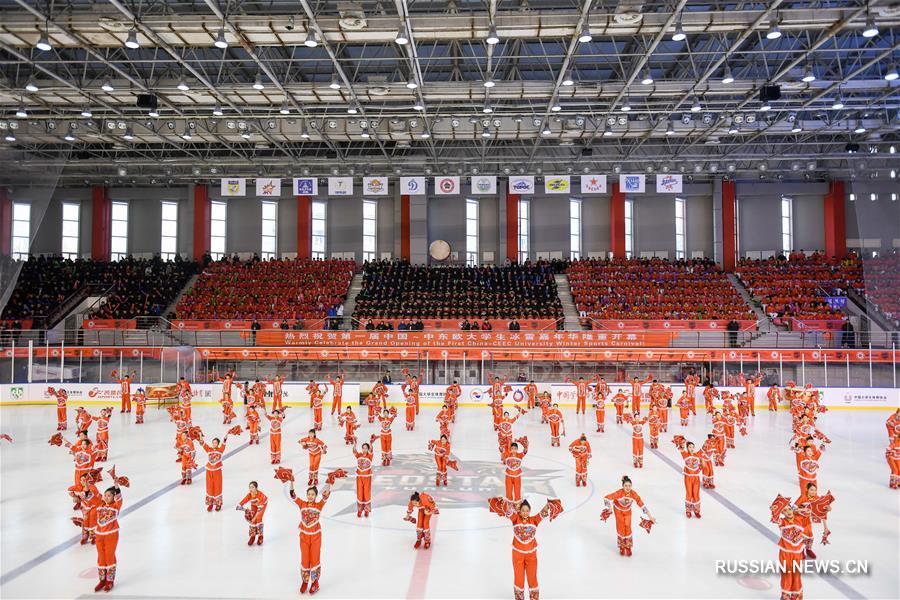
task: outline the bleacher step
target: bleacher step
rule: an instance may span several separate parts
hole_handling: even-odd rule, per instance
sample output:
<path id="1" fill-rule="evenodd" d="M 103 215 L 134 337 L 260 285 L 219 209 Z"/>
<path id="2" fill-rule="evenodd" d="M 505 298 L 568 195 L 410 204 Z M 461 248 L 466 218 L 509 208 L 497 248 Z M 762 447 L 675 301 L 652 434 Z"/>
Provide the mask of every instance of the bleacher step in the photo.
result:
<path id="1" fill-rule="evenodd" d="M 352 329 L 352 324 L 355 310 L 357 294 L 362 290 L 363 277 L 363 273 L 356 273 L 352 278 L 346 299 L 343 306 L 344 310 L 343 321 L 341 325 L 341 329 L 348 330 Z"/>
<path id="2" fill-rule="evenodd" d="M 555 274 L 554 277 L 556 284 L 558 293 L 563 310 L 565 321 L 565 331 L 574 331 L 582 329 L 577 309 L 574 302 L 567 276 L 564 274 Z"/>

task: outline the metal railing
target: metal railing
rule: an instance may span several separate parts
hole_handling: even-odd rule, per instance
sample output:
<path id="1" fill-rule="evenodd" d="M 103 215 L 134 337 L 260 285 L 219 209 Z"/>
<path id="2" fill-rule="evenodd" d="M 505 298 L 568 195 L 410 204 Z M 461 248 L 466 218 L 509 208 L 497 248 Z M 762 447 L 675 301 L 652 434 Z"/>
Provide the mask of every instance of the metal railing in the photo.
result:
<path id="1" fill-rule="evenodd" d="M 621 340 L 629 341 L 627 336 L 636 334 L 632 347 L 642 347 L 639 336 L 646 334 L 671 336 L 667 347 L 682 348 L 728 348 L 817 349 L 832 348 L 885 349 L 900 348 L 900 331 L 857 332 L 853 333 L 813 331 L 742 331 L 738 332 L 679 330 L 648 330 L 630 331 L 595 330 L 578 332 L 582 335 L 617 336 L 609 347 L 622 347 Z M 182 346 L 205 347 L 263 347 L 260 338 L 252 330 L 187 330 L 150 328 L 129 330 L 0 330 L 0 349 L 28 346 L 29 340 L 33 345 L 54 347 L 65 346 L 175 347 Z M 459 333 L 459 329 L 426 330 L 425 333 L 439 331 Z M 550 332 L 522 330 L 518 334 Z M 509 332 L 504 329 L 490 332 L 496 334 Z M 560 331 L 564 336 L 576 332 Z M 283 344 L 266 344 L 277 348 Z M 344 329 L 332 333 L 348 333 Z M 565 347 L 564 341 L 559 347 Z"/>

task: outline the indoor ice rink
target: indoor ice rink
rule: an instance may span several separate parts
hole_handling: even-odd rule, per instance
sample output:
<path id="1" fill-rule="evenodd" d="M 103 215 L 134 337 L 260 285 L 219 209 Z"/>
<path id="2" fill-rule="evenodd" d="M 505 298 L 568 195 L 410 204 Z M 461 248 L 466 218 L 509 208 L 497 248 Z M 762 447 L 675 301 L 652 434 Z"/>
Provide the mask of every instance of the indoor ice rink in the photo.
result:
<path id="1" fill-rule="evenodd" d="M 318 597 L 344 599 L 900 599 L 900 183 L 900 3 L 896 0 L 765 1 L 619 0 L 0 0 L 0 600 L 94 598 L 223 600 Z"/>

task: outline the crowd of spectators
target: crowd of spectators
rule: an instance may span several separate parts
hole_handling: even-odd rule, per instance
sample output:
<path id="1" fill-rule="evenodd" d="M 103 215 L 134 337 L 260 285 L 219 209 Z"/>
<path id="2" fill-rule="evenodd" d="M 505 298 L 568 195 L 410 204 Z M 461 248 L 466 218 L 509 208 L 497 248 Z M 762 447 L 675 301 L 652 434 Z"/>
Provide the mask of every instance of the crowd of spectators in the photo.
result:
<path id="1" fill-rule="evenodd" d="M 864 287 L 856 286 L 856 291 L 865 295 L 871 304 L 875 306 L 892 324 L 895 329 L 900 329 L 900 254 L 896 250 L 882 257 L 864 259 L 863 263 L 864 279 Z"/>
<path id="2" fill-rule="evenodd" d="M 278 259 L 241 261 L 235 258 L 209 263 L 198 278 L 194 286 L 181 298 L 176 307 L 175 318 L 191 320 L 255 319 L 270 320 L 282 319 L 297 320 L 323 319 L 345 300 L 355 265 L 354 261 L 338 260 Z"/>
<path id="3" fill-rule="evenodd" d="M 854 253 L 843 259 L 829 258 L 818 251 L 807 256 L 802 252 L 790 252 L 787 257 L 780 255 L 766 259 L 741 259 L 737 265 L 736 274 L 754 298 L 759 300 L 767 314 L 778 324 L 790 319 L 841 320 L 845 318 L 844 312 L 829 305 L 826 298 L 830 296 L 845 296 L 850 288 L 862 289 L 864 285 L 862 263 Z"/>
<path id="4" fill-rule="evenodd" d="M 182 260 L 164 261 L 158 256 L 151 259 L 124 258 L 118 261 L 72 260 L 59 257 L 40 256 L 30 258 L 21 265 L 14 291 L 3 311 L 3 321 L 35 319 L 35 327 L 45 325 L 44 319 L 53 316 L 67 299 L 78 293 L 104 295 L 86 316 L 91 319 L 128 319 L 140 316 L 160 316 L 195 272 L 199 271 L 199 264 Z"/>
<path id="5" fill-rule="evenodd" d="M 567 271 L 574 302 L 582 320 L 597 319 L 737 320 L 754 319 L 752 312 L 716 263 L 708 259 L 696 259 L 671 261 L 659 258 L 633 259 L 589 259 L 571 261 Z"/>
<path id="6" fill-rule="evenodd" d="M 365 264 L 362 290 L 357 297 L 355 315 L 361 319 L 385 320 L 436 319 L 472 320 L 499 319 L 556 319 L 562 317 L 562 308 L 556 288 L 553 265 L 548 262 L 475 267 L 451 266 L 438 267 L 411 265 L 405 261 L 376 261 Z"/>

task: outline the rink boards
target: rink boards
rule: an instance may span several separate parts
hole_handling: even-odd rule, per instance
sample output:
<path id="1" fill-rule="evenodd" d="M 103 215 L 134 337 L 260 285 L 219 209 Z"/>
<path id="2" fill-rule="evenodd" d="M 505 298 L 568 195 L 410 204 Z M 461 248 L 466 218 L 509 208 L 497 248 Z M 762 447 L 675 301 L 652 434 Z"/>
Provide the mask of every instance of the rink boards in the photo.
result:
<path id="1" fill-rule="evenodd" d="M 55 404 L 55 398 L 48 393 L 48 387 L 67 390 L 70 405 L 101 405 L 118 404 L 120 397 L 119 384 L 57 383 L 0 384 L 0 405 Z M 829 387 L 818 388 L 823 397 L 822 404 L 834 409 L 875 409 L 894 410 L 900 407 L 900 388 L 861 388 Z M 540 393 L 550 392 L 554 401 L 565 407 L 574 407 L 576 402 L 575 386 L 570 384 L 536 384 Z M 490 385 L 463 385 L 460 406 L 486 406 L 489 402 Z M 309 404 L 308 382 L 286 383 L 282 386 L 284 404 L 305 406 Z M 221 397 L 222 384 L 191 384 L 194 393 L 193 404 L 217 404 Z M 420 385 L 420 404 L 428 406 L 441 406 L 446 385 Z M 371 389 L 372 382 L 344 383 L 343 398 L 345 403 L 352 402 Z M 510 384 L 512 391 L 506 396 L 505 405 L 525 404 L 524 383 Z M 388 385 L 389 404 L 402 407 L 405 403 L 401 384 Z M 610 397 L 620 390 L 630 399 L 631 385 L 610 384 L 611 395 L 607 400 L 607 409 L 613 409 Z M 767 386 L 756 389 L 756 406 L 762 408 L 768 407 Z M 329 385 L 324 397 L 324 405 L 331 406 L 333 388 Z M 677 399 L 685 386 L 681 384 L 673 384 L 673 401 Z M 743 387 L 724 387 L 716 389 L 742 394 Z M 702 388 L 698 387 L 696 396 L 698 405 L 703 405 Z M 241 402 L 240 396 L 235 389 L 231 396 L 237 405 Z M 268 400 L 273 396 L 270 385 L 265 393 Z M 142 386 L 138 383 L 132 383 L 132 393 Z M 156 400 L 148 400 L 148 406 L 156 406 Z M 645 385 L 644 402 L 647 397 Z"/>

